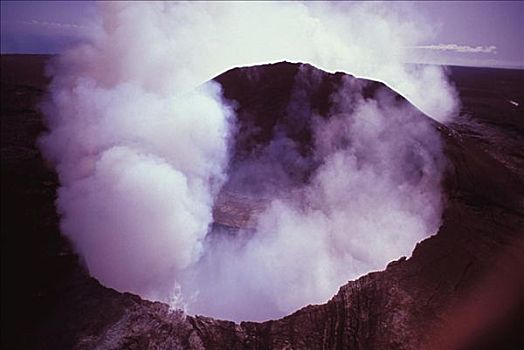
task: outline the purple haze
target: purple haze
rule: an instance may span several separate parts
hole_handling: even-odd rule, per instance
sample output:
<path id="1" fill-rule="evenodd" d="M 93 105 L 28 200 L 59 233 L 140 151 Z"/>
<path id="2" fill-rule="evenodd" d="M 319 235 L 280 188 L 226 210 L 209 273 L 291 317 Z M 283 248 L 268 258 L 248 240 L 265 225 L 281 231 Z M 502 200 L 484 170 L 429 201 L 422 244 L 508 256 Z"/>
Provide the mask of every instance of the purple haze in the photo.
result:
<path id="1" fill-rule="evenodd" d="M 434 29 L 434 37 L 423 45 L 433 48 L 413 48 L 411 61 L 430 62 L 431 63 L 482 66 L 524 67 L 524 1 L 458 1 L 454 2 L 424 1 L 409 3 L 390 3 L 383 6 L 396 7 L 413 7 Z M 96 18 L 95 5 L 93 1 L 74 2 L 56 1 L 1 1 L 1 53 L 57 53 L 83 38 L 77 27 Z M 470 48 L 483 47 L 496 47 L 488 53 L 445 50 L 436 46 L 440 44 L 453 45 Z"/>

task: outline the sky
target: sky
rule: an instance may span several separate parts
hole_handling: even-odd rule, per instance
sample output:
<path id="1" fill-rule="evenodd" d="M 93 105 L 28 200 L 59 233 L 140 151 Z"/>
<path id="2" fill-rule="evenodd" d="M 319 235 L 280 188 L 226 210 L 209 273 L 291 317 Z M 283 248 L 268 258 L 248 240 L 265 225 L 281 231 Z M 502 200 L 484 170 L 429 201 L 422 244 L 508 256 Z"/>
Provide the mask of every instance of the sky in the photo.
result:
<path id="1" fill-rule="evenodd" d="M 516 67 L 524 68 L 524 20 L 524 1 L 458 1 L 454 2 L 434 1 L 423 1 L 412 4 L 419 14 L 435 28 L 433 41 L 409 48 L 415 62 L 477 66 Z M 81 40 L 86 25 L 96 17 L 95 3 L 91 1 L 78 2 L 52 1 L 1 1 L 1 53 L 57 53 Z"/>

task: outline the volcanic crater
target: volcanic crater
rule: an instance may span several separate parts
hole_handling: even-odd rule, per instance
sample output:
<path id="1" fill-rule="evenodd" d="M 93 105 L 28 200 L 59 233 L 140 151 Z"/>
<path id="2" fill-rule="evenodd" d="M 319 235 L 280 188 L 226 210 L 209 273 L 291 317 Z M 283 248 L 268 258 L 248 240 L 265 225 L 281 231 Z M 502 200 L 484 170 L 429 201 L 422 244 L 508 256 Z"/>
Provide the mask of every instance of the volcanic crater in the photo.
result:
<path id="1" fill-rule="evenodd" d="M 264 322 L 229 322 L 202 316 L 188 316 L 161 303 L 143 300 L 137 296 L 104 287 L 90 276 L 70 245 L 59 232 L 59 220 L 54 207 L 55 193 L 58 183 L 55 174 L 42 159 L 35 144 L 37 136 L 45 130 L 38 105 L 48 82 L 42 75 L 47 56 L 2 55 L 2 241 L 3 304 L 6 308 L 10 338 L 1 341 L 9 346 L 37 348 L 112 349 L 116 348 L 297 349 L 509 349 L 524 344 L 518 325 L 523 323 L 524 292 L 522 283 L 524 208 L 524 165 L 523 71 L 451 67 L 450 72 L 463 104 L 460 114 L 451 124 L 443 125 L 417 112 L 417 116 L 440 135 L 448 162 L 442 182 L 446 202 L 442 224 L 437 233 L 416 246 L 411 257 L 391 262 L 384 271 L 370 273 L 346 284 L 325 304 L 307 306 L 281 319 Z M 296 76 L 300 70 L 313 71 L 314 67 L 284 62 L 276 64 L 232 69 L 214 79 L 222 86 L 224 98 L 235 108 L 238 121 L 230 169 L 256 155 L 271 142 L 275 129 L 285 130 L 286 136 L 296 143 L 298 153 L 310 160 L 313 139 L 310 123 L 293 124 L 286 115 Z M 231 233 L 252 228 L 253 219 L 267 206 L 265 182 L 246 183 L 245 179 L 232 176 L 218 196 L 213 211 L 214 225 Z M 322 118 L 330 111 L 330 96 L 343 79 L 359 80 L 342 73 L 317 73 L 320 77 L 308 93 L 309 110 Z M 286 177 L 299 187 L 308 182 L 320 164 L 314 159 L 309 163 L 288 167 Z M 363 98 L 372 98 L 388 87 L 380 83 L 365 80 L 361 90 Z M 404 103 L 400 95 L 394 93 L 393 100 Z M 37 277 L 27 281 L 27 274 Z M 508 98 L 520 105 L 507 103 Z"/>

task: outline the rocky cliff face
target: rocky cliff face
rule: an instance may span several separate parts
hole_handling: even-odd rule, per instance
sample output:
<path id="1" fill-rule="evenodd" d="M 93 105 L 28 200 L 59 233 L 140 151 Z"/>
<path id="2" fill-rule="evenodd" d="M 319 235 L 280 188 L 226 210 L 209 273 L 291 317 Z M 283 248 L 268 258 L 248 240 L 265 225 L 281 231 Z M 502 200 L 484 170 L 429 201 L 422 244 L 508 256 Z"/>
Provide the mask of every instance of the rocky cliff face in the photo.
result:
<path id="1" fill-rule="evenodd" d="M 374 272 L 345 284 L 327 304 L 308 306 L 282 319 L 260 323 L 250 322 L 234 323 L 201 316 L 187 316 L 164 305 L 143 300 L 136 296 L 105 288 L 87 274 L 67 243 L 61 238 L 53 203 L 57 179 L 42 160 L 34 143 L 37 136 L 43 129 L 37 103 L 44 90 L 43 67 L 46 56 L 2 56 L 2 348 L 73 349 L 516 349 L 524 347 L 520 326 L 524 323 L 524 155 L 523 71 L 454 68 L 450 70 L 463 100 L 462 114 L 453 124 L 446 126 L 432 122 L 442 136 L 450 163 L 444 183 L 448 201 L 442 226 L 437 234 L 418 244 L 410 258 L 391 262 L 385 271 Z M 234 69 L 216 78 L 223 87 L 225 98 L 236 101 L 241 130 L 254 122 L 263 130 L 251 138 L 237 138 L 236 157 L 268 139 L 271 128 L 283 115 L 299 65 L 283 63 L 267 66 Z M 241 227 L 262 204 L 225 192 L 215 208 L 215 220 L 220 226 Z M 318 71 L 322 78 L 310 102 L 320 112 L 328 108 L 328 96 L 342 73 L 332 75 Z M 371 84 L 364 93 L 372 95 L 380 84 Z M 306 143 L 309 136 L 306 130 L 295 136 Z M 517 101 L 519 106 L 506 102 Z"/>

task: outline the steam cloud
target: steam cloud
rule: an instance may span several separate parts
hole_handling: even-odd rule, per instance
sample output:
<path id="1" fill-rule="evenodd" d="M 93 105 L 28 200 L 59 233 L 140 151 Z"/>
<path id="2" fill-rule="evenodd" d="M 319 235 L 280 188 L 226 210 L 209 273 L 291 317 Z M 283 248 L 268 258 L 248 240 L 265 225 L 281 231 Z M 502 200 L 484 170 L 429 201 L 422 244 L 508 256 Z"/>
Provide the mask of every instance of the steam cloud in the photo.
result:
<path id="1" fill-rule="evenodd" d="M 222 99 L 219 85 L 208 80 L 231 67 L 286 60 L 306 62 L 329 71 L 342 70 L 388 83 L 431 117 L 445 122 L 456 108 L 455 96 L 441 68 L 406 66 L 404 49 L 426 40 L 430 29 L 422 22 L 401 20 L 412 11 L 382 4 L 221 3 L 106 3 L 99 5 L 99 17 L 89 29 L 87 42 L 62 54 L 49 68 L 53 78 L 45 108 L 50 132 L 41 139 L 42 150 L 55 165 L 61 180 L 57 203 L 63 233 L 70 238 L 92 274 L 107 286 L 140 294 L 146 298 L 187 305 L 188 312 L 238 319 L 264 319 L 281 316 L 305 304 L 326 301 L 346 280 L 385 266 L 388 261 L 410 253 L 416 242 L 437 230 L 441 216 L 440 176 L 443 166 L 439 137 L 422 116 L 384 91 L 374 100 L 365 99 L 354 80 L 346 79 L 332 99 L 329 118 L 316 117 L 308 107 L 308 86 L 315 85 L 315 75 L 304 65 L 297 79 L 288 109 L 288 118 L 313 124 L 314 152 L 301 157 L 285 126 L 257 157 L 228 165 L 235 120 L 233 109 Z M 211 233 L 212 209 L 218 194 L 227 180 L 226 187 L 266 198 L 268 205 L 254 224 L 255 229 L 233 235 Z M 241 179 L 258 173 L 281 174 L 259 188 L 241 189 Z M 289 171 L 312 171 L 308 184 L 299 187 Z"/>

